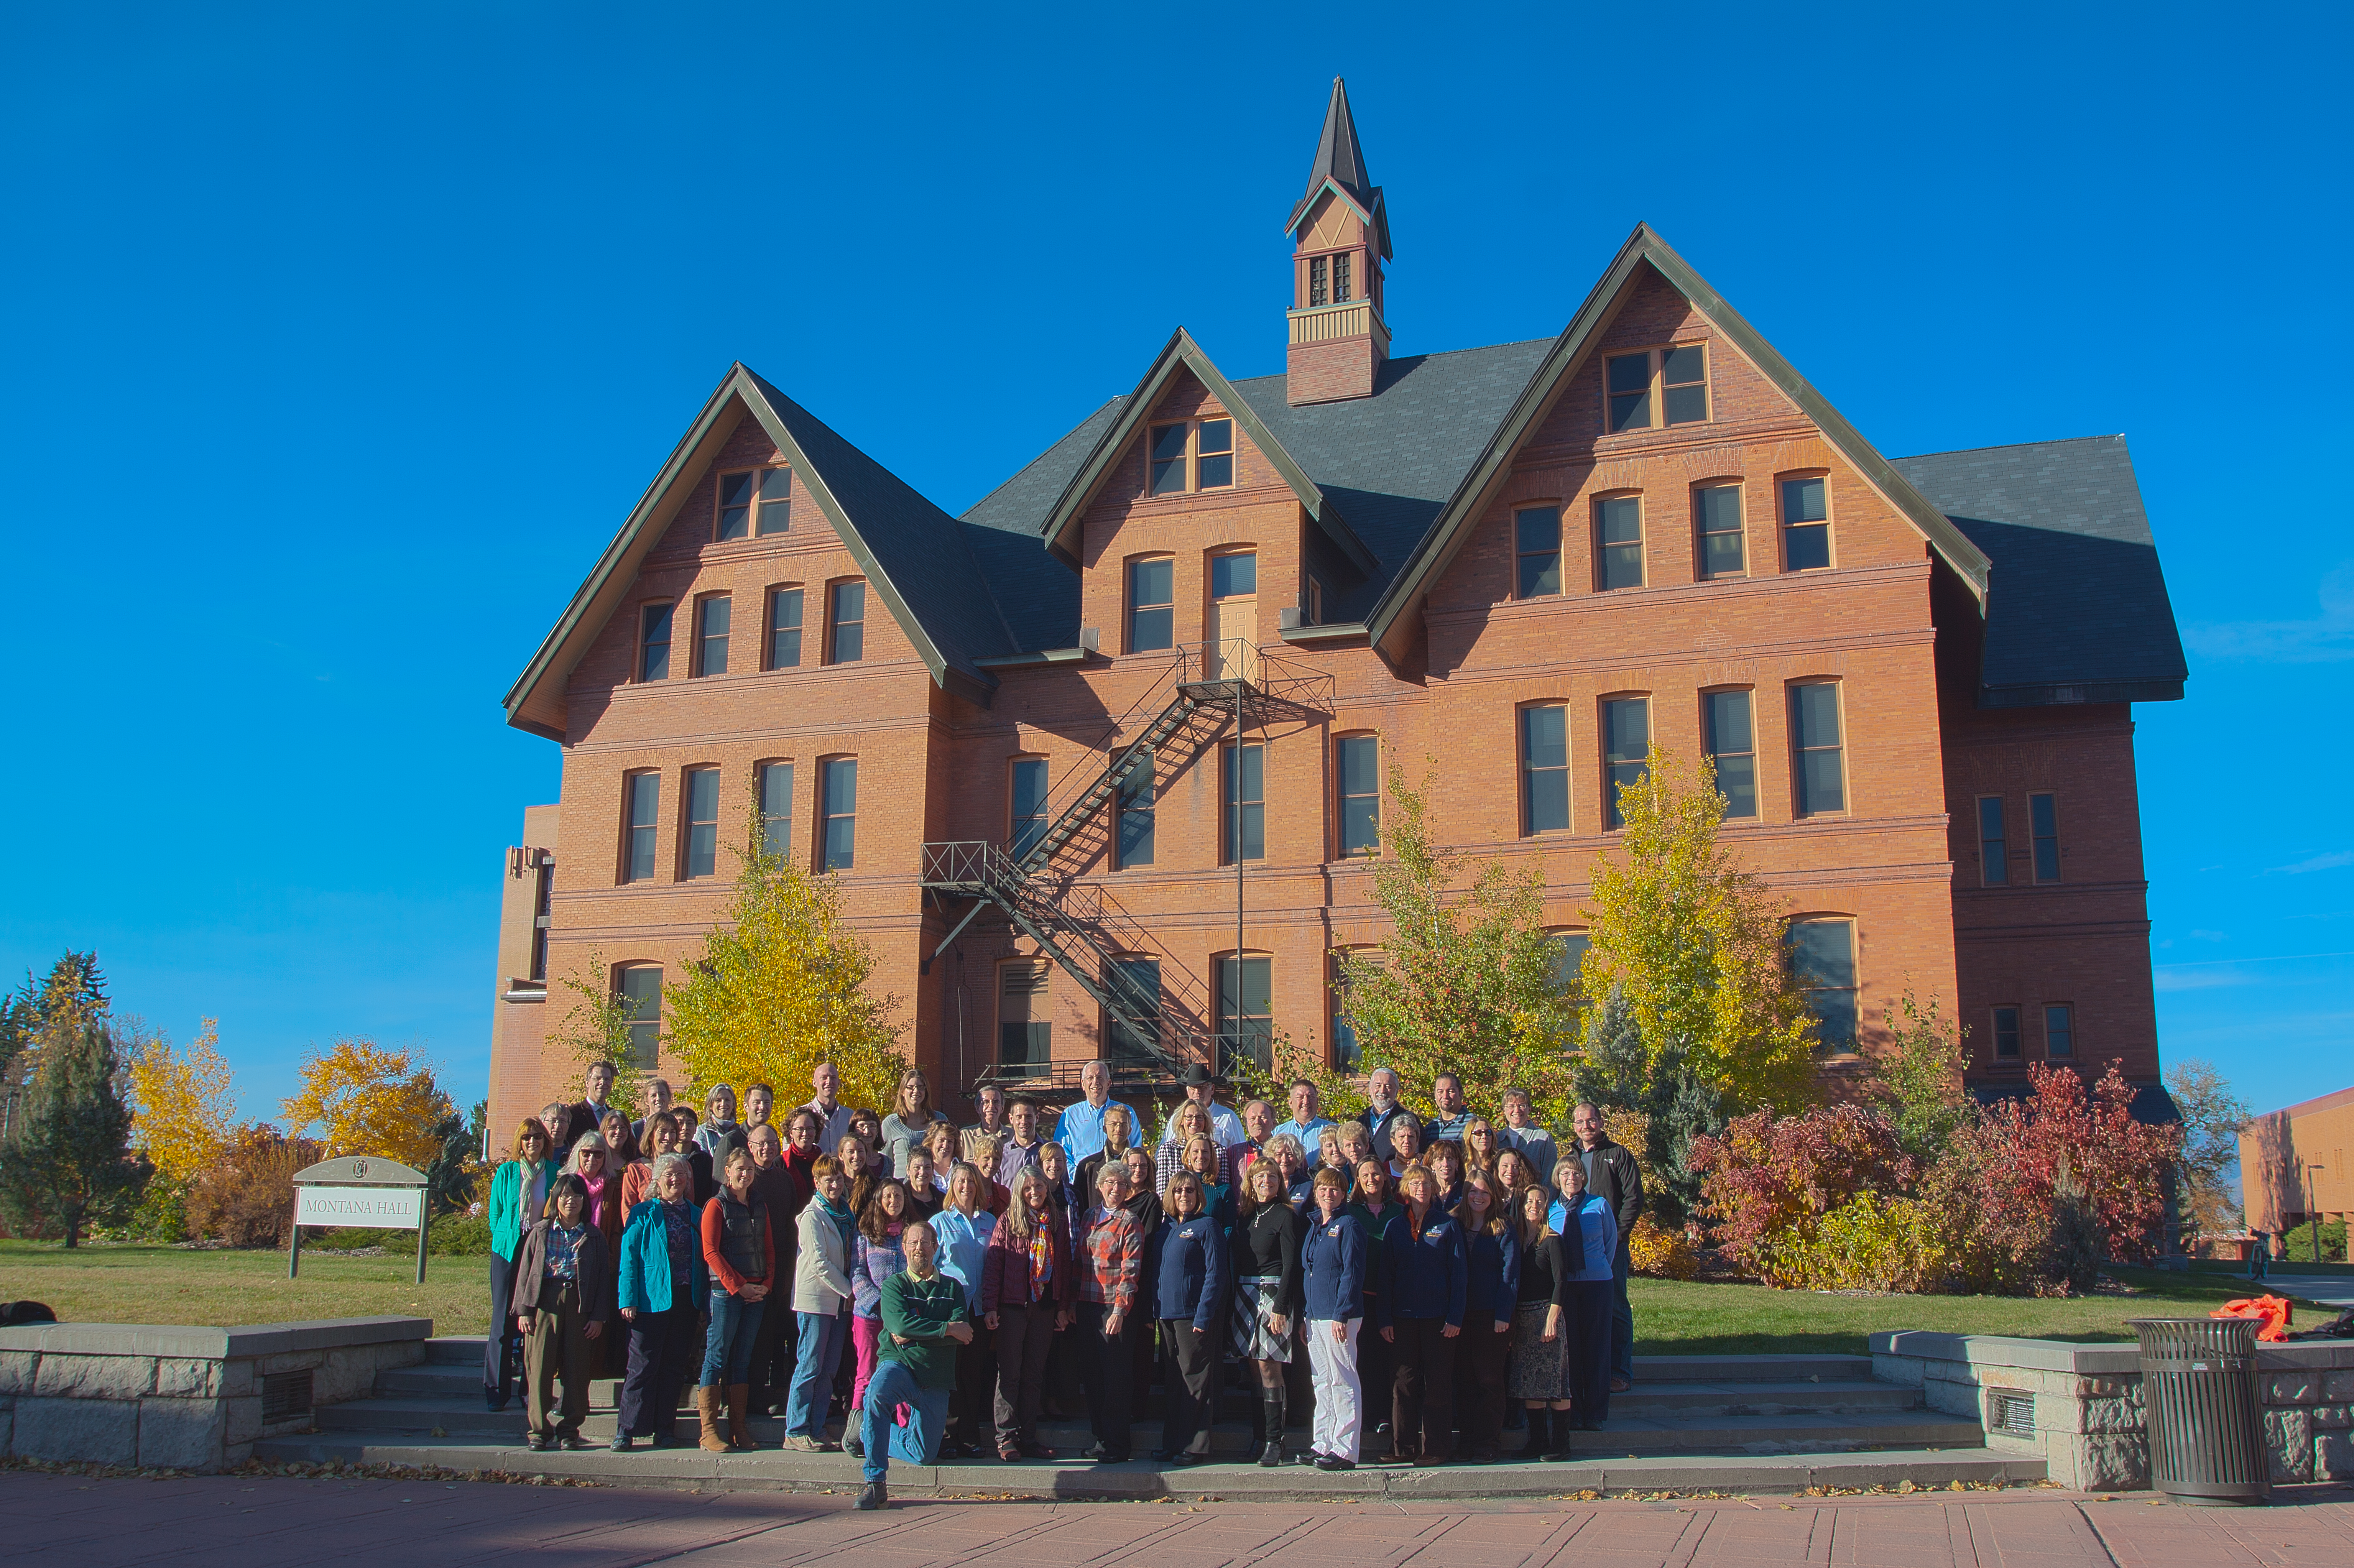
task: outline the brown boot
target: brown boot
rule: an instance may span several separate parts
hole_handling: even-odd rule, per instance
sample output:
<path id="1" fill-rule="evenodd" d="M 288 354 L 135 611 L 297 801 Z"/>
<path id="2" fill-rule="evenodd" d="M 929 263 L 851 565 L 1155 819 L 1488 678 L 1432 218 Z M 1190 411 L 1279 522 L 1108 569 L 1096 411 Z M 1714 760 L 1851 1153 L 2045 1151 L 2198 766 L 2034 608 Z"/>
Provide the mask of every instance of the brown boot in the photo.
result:
<path id="1" fill-rule="evenodd" d="M 695 1394 L 700 1427 L 698 1446 L 702 1450 L 723 1453 L 728 1451 L 728 1443 L 720 1436 L 718 1428 L 722 1393 L 718 1386 L 697 1386 Z"/>
<path id="2" fill-rule="evenodd" d="M 748 1430 L 748 1384 L 736 1384 L 726 1387 L 726 1398 L 729 1422 L 729 1433 L 727 1446 L 730 1451 L 748 1451 L 755 1447 Z"/>

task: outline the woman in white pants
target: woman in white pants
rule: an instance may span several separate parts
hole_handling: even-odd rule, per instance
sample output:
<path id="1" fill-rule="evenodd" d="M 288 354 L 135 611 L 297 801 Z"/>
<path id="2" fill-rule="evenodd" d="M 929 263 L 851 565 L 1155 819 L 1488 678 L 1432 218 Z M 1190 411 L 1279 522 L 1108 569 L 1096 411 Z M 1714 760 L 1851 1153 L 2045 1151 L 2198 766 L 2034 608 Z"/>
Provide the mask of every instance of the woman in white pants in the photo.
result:
<path id="1" fill-rule="evenodd" d="M 1329 1167 L 1318 1170 L 1311 1188 L 1317 1216 L 1302 1241 L 1300 1256 L 1304 1297 L 1304 1334 L 1310 1355 L 1314 1407 L 1311 1449 L 1315 1467 L 1329 1471 L 1353 1469 L 1360 1452 L 1363 1395 L 1358 1369 L 1358 1340 L 1363 1324 L 1367 1255 L 1363 1231 L 1353 1217 L 1342 1212 L 1347 1197 L 1346 1178 Z"/>

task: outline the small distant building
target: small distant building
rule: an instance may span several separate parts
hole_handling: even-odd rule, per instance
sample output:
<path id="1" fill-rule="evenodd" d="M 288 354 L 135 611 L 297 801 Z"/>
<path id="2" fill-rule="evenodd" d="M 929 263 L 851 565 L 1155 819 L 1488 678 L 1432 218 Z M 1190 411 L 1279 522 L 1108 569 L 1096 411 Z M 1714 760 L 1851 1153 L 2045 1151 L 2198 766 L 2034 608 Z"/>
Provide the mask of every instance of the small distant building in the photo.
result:
<path id="1" fill-rule="evenodd" d="M 2354 1178 L 2349 1178 L 2348 1150 L 2354 1148 L 2354 1087 L 2348 1087 L 2261 1116 L 2250 1122 L 2239 1135 L 2244 1208 L 2250 1228 L 2277 1235 L 2318 1216 L 2325 1224 L 2354 1214 Z"/>

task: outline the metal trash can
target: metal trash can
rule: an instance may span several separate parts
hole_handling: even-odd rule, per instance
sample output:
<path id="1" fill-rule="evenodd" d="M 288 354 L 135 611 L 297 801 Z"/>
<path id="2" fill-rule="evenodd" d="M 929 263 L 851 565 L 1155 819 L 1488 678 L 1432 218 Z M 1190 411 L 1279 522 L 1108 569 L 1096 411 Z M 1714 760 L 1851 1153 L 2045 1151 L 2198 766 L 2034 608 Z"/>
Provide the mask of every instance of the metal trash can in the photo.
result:
<path id="1" fill-rule="evenodd" d="M 2173 1499 L 2191 1504 L 2268 1504 L 2272 1489 L 2256 1365 L 2255 1320 L 2204 1319 L 2137 1319 L 2129 1324 L 2137 1332 L 2152 1485 Z"/>

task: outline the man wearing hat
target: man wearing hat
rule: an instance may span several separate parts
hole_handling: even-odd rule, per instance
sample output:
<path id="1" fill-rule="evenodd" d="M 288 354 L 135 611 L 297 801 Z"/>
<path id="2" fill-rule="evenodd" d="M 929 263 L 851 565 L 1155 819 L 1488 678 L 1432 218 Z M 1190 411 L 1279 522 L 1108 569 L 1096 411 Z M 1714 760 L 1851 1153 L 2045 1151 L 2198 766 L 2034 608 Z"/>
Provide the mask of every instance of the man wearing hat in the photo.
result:
<path id="1" fill-rule="evenodd" d="M 1213 1139 L 1224 1151 L 1248 1142 L 1248 1136 L 1236 1112 L 1215 1102 L 1214 1096 L 1218 1081 L 1204 1064 L 1193 1063 L 1179 1079 L 1186 1099 L 1204 1107 L 1210 1117 Z M 1163 1125 L 1161 1142 L 1165 1145 L 1173 1138 L 1174 1112 Z"/>

